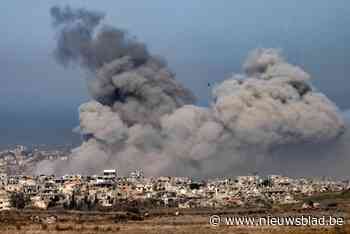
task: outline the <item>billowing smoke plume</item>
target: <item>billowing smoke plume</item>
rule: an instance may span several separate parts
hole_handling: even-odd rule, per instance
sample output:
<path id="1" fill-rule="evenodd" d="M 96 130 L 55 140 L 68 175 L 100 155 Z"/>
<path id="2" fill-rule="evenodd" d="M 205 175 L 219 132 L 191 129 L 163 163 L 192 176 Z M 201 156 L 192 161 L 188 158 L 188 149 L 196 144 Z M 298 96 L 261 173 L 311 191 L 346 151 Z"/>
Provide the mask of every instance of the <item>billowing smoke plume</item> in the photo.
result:
<path id="1" fill-rule="evenodd" d="M 77 63 L 86 68 L 97 78 L 92 80 L 88 84 L 93 98 L 101 104 L 110 106 L 112 110 L 119 113 L 121 117 L 129 126 L 139 122 L 144 122 L 156 124 L 160 116 L 167 113 L 171 113 L 175 109 L 185 104 L 193 103 L 194 99 L 193 94 L 174 79 L 174 74 L 168 69 L 165 61 L 159 57 L 150 55 L 145 45 L 139 42 L 134 38 L 129 36 L 125 31 L 109 26 L 101 25 L 104 15 L 100 13 L 81 9 L 74 10 L 69 7 L 61 8 L 56 6 L 51 9 L 51 15 L 53 19 L 53 25 L 58 31 L 57 46 L 55 50 L 55 57 L 58 62 L 64 65 L 75 64 Z"/>
<path id="2" fill-rule="evenodd" d="M 243 66 L 244 74 L 235 75 L 219 84 L 213 89 L 213 101 L 209 108 L 190 105 L 193 100 L 192 94 L 178 83 L 163 61 L 156 58 L 147 51 L 145 45 L 129 38 L 125 32 L 111 27 L 103 27 L 95 32 L 104 15 L 93 12 L 54 7 L 51 12 L 54 19 L 54 25 L 59 27 L 56 53 L 59 63 L 77 62 L 95 73 L 96 78 L 90 85 L 94 100 L 80 106 L 80 131 L 86 139 L 81 146 L 73 150 L 69 162 L 44 162 L 37 167 L 43 172 L 54 172 L 58 173 L 77 172 L 85 174 L 99 172 L 105 168 L 117 168 L 122 174 L 137 168 L 143 168 L 147 175 L 175 175 L 208 176 L 229 175 L 263 170 L 267 172 L 301 172 L 297 167 L 302 160 L 315 168 L 321 162 L 327 162 L 336 156 L 329 156 L 332 152 L 336 152 L 343 157 L 347 147 L 344 143 L 345 122 L 337 107 L 324 95 L 316 90 L 311 84 L 311 77 L 301 68 L 287 63 L 281 55 L 280 51 L 273 49 L 257 49 L 250 54 Z M 284 167 L 279 167 L 285 162 L 297 168 Z M 321 146 L 327 150 L 315 150 Z"/>

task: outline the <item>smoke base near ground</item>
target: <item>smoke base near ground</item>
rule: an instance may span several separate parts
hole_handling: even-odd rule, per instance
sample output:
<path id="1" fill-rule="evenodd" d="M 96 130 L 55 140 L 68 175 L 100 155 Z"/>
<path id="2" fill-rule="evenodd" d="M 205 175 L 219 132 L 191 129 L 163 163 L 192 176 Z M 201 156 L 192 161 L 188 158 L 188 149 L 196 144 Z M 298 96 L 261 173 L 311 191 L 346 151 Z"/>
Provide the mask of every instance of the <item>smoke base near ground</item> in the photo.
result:
<path id="1" fill-rule="evenodd" d="M 164 60 L 151 54 L 145 45 L 132 37 L 125 31 L 109 26 L 102 25 L 103 14 L 83 9 L 52 7 L 51 12 L 54 27 L 57 31 L 57 46 L 55 50 L 55 57 L 59 63 L 64 65 L 77 64 L 88 70 L 95 78 L 87 81 L 93 100 L 80 106 L 80 132 L 85 140 L 81 146 L 73 150 L 69 162 L 42 162 L 37 168 L 37 173 L 77 173 L 86 174 L 97 173 L 106 168 L 115 168 L 123 175 L 136 168 L 142 168 L 146 175 L 175 175 L 201 177 L 244 174 L 255 172 L 268 173 L 304 174 L 338 176 L 347 176 L 347 167 L 349 163 L 347 141 L 350 136 L 346 130 L 348 120 L 329 99 L 312 85 L 312 77 L 300 67 L 291 64 L 286 61 L 278 49 L 259 49 L 251 51 L 243 65 L 243 74 L 236 74 L 213 88 L 213 99 L 209 107 L 201 107 L 194 105 L 195 100 L 194 95 L 177 81 Z"/>

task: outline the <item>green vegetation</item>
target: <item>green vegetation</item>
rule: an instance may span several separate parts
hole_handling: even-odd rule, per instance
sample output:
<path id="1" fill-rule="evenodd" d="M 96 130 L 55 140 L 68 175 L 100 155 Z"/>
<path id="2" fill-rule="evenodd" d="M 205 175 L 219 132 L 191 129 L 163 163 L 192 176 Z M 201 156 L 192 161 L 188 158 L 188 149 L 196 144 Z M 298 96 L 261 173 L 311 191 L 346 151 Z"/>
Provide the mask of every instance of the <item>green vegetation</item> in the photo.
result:
<path id="1" fill-rule="evenodd" d="M 303 199 L 306 202 L 311 200 L 315 202 L 332 201 L 346 200 L 350 199 L 350 190 L 345 190 L 347 191 L 337 192 L 323 193 Z"/>

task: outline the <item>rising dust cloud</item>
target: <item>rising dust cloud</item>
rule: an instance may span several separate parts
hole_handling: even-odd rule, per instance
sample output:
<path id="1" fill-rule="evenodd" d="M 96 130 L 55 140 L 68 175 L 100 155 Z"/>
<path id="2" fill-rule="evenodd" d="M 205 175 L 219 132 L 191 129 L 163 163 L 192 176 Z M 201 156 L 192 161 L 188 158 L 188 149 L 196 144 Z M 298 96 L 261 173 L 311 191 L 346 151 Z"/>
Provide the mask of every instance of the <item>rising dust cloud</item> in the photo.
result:
<path id="1" fill-rule="evenodd" d="M 83 9 L 62 8 L 56 6 L 51 9 L 53 26 L 57 33 L 57 46 L 54 52 L 57 62 L 65 66 L 78 65 L 86 69 L 92 78 L 87 79 L 89 89 L 93 100 L 80 106 L 80 132 L 84 140 L 81 146 L 73 150 L 69 162 L 58 161 L 54 162 L 44 161 L 37 166 L 36 173 L 80 173 L 85 174 L 98 173 L 107 168 L 116 168 L 120 174 L 126 174 L 131 170 L 142 168 L 147 176 L 174 175 L 204 177 L 244 174 L 255 172 L 266 173 L 284 173 L 292 175 L 312 175 L 347 176 L 349 162 L 347 142 L 350 138 L 346 129 L 349 118 L 338 110 L 337 106 L 312 85 L 312 77 L 300 67 L 288 63 L 282 55 L 281 51 L 274 49 L 256 49 L 249 54 L 243 65 L 243 74 L 237 74 L 217 85 L 213 89 L 213 99 L 209 107 L 196 106 L 194 95 L 176 80 L 165 60 L 150 53 L 145 45 L 122 30 L 103 24 L 104 14 Z"/>

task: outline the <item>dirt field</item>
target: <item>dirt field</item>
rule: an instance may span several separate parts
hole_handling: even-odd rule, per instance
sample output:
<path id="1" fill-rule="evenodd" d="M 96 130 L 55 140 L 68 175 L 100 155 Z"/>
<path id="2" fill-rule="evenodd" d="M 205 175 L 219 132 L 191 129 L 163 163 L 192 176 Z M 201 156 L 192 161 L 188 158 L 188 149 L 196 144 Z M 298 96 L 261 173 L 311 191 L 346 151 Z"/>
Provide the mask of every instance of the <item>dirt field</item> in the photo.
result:
<path id="1" fill-rule="evenodd" d="M 86 234 L 118 233 L 135 234 L 149 234 L 153 233 L 162 234 L 183 234 L 187 233 L 196 234 L 208 234 L 215 233 L 222 234 L 226 233 L 249 234 L 279 234 L 283 233 L 300 234 L 345 234 L 350 233 L 350 227 L 338 228 L 286 228 L 288 227 L 280 228 L 236 228 L 232 227 L 228 228 L 214 228 L 207 226 L 194 225 L 177 227 L 178 226 L 151 226 L 153 227 L 139 225 L 117 226 L 110 225 L 98 227 L 92 226 L 82 227 L 78 225 L 77 227 L 65 226 L 57 228 L 41 229 L 37 226 L 26 227 L 25 230 L 18 230 L 14 229 L 8 230 L 2 230 L 1 233 L 6 234 L 44 234 L 48 233 L 53 234 L 77 234 L 81 233 Z"/>
<path id="2" fill-rule="evenodd" d="M 88 212 L 59 210 L 39 211 L 35 210 L 7 211 L 0 212 L 0 234 L 101 234 L 116 233 L 139 234 L 149 234 L 153 233 L 162 234 L 183 234 L 187 233 L 194 234 L 226 233 L 249 234 L 279 234 L 283 233 L 300 234 L 350 234 L 350 197 L 339 196 L 332 194 L 327 194 L 311 198 L 324 204 L 332 204 L 322 208 L 305 210 L 300 208 L 300 204 L 291 206 L 278 206 L 270 209 L 238 208 L 210 210 L 206 209 L 188 209 L 182 210 L 166 208 L 167 209 L 156 209 L 139 212 L 132 211 L 114 212 Z M 341 217 L 345 219 L 347 225 L 337 226 L 310 226 L 306 227 L 294 226 L 245 226 L 241 225 L 235 226 L 229 226 L 222 224 L 218 227 L 214 227 L 209 224 L 209 217 L 212 215 L 219 215 L 222 217 L 230 217 L 234 216 L 239 217 L 247 216 L 252 217 L 259 217 L 274 216 L 278 217 L 297 216 L 301 215 L 315 217 L 326 216 Z"/>
<path id="3" fill-rule="evenodd" d="M 88 212 L 44 211 L 8 211 L 0 213 L 0 234 L 44 234 L 48 233 L 53 234 L 92 234 L 125 233 L 129 234 L 158 233 L 180 234 L 185 233 L 198 234 L 221 233 L 254 234 L 262 233 L 277 234 L 283 233 L 304 234 L 343 234 L 350 233 L 350 225 L 331 227 L 312 226 L 308 227 L 271 227 L 227 226 L 223 225 L 216 227 L 212 227 L 209 223 L 209 216 L 218 211 L 211 212 L 194 210 L 180 213 L 176 215 L 173 210 L 159 210 L 148 215 L 132 214 L 125 212 L 111 212 L 107 213 L 97 212 Z M 316 216 L 321 215 L 330 215 L 346 217 L 349 224 L 349 217 L 348 213 L 339 213 L 339 210 L 310 210 L 301 214 L 306 215 Z M 223 215 L 240 215 L 261 216 L 265 214 L 262 211 L 252 210 L 229 210 L 220 214 Z M 289 213 L 284 212 L 282 213 L 274 211 L 273 215 L 279 216 L 296 215 L 301 215 L 300 211 L 293 211 Z"/>

